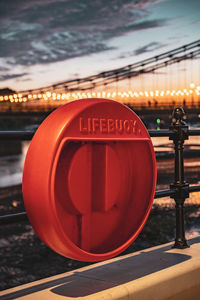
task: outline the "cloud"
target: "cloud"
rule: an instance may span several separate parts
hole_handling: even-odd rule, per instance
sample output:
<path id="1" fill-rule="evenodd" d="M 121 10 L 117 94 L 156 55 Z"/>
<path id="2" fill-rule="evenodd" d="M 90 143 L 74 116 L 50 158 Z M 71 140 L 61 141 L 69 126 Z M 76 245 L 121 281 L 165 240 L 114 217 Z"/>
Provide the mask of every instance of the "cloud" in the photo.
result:
<path id="1" fill-rule="evenodd" d="M 135 55 L 139 55 L 145 53 L 157 50 L 167 45 L 156 42 L 153 42 L 151 43 L 150 43 L 142 47 L 136 49 L 134 52 Z"/>
<path id="2" fill-rule="evenodd" d="M 19 74 L 14 74 L 10 75 L 12 74 L 0 75 L 0 81 L 5 81 L 11 79 L 22 77 L 26 75 L 28 75 L 28 73 L 23 73 Z"/>
<path id="3" fill-rule="evenodd" d="M 125 58 L 133 56 L 138 55 L 149 52 L 157 50 L 166 46 L 166 44 L 164 44 L 156 42 L 152 42 L 148 44 L 138 48 L 136 50 L 122 53 L 118 58 Z"/>
<path id="4" fill-rule="evenodd" d="M 167 23 L 167 19 L 149 20 L 144 19 L 149 16 L 148 5 L 158 0 L 110 0 L 109 3 L 105 0 L 90 0 L 86 1 L 62 0 L 42 0 L 38 1 L 28 0 L 9 1 L 1 0 L 0 5 L 0 56 L 4 58 L 15 57 L 11 63 L 27 66 L 42 63 L 46 63 L 60 61 L 71 58 L 110 50 L 113 49 L 109 44 L 110 39 L 135 31 L 143 30 L 163 26 Z"/>
<path id="5" fill-rule="evenodd" d="M 8 71 L 9 69 L 9 68 L 1 66 L 0 67 L 0 72 Z"/>

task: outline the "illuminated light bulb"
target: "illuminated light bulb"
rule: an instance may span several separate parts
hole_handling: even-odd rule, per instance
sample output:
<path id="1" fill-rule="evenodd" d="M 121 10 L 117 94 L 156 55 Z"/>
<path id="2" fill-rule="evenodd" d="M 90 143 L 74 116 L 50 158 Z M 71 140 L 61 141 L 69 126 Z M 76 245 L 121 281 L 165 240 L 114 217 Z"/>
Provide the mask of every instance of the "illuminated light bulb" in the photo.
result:
<path id="1" fill-rule="evenodd" d="M 96 96 L 96 92 L 93 92 L 92 95 L 93 96 L 95 97 Z"/>
<path id="2" fill-rule="evenodd" d="M 116 92 L 113 92 L 112 95 L 113 98 L 116 97 Z"/>
<path id="3" fill-rule="evenodd" d="M 75 98 L 76 97 L 74 92 L 73 94 L 72 92 L 72 97 Z"/>
<path id="4" fill-rule="evenodd" d="M 136 97 L 140 97 L 139 96 L 137 92 L 134 92 L 134 94 Z"/>
<path id="5" fill-rule="evenodd" d="M 147 91 L 145 91 L 145 96 L 148 97 L 149 95 Z"/>
<path id="6" fill-rule="evenodd" d="M 190 83 L 190 87 L 193 88 L 195 87 L 195 84 L 194 83 Z"/>
<path id="7" fill-rule="evenodd" d="M 141 91 L 140 90 L 139 95 L 143 96 L 145 94 Z"/>
<path id="8" fill-rule="evenodd" d="M 10 102 L 13 103 L 14 101 L 13 97 L 11 100 L 10 98 Z"/>
<path id="9" fill-rule="evenodd" d="M 155 96 L 159 96 L 159 91 L 157 89 L 155 92 Z"/>
<path id="10" fill-rule="evenodd" d="M 57 100 L 60 100 L 61 96 L 60 94 L 57 94 Z"/>
<path id="11" fill-rule="evenodd" d="M 99 92 L 97 92 L 97 97 L 100 98 L 101 97 L 101 93 Z"/>
<path id="12" fill-rule="evenodd" d="M 150 96 L 153 97 L 154 96 L 154 92 L 152 91 L 150 91 Z"/>
<path id="13" fill-rule="evenodd" d="M 108 99 L 111 95 L 111 93 L 109 91 L 107 94 Z"/>
<path id="14" fill-rule="evenodd" d="M 163 97 L 164 95 L 164 91 L 161 91 L 160 96 Z"/>
<path id="15" fill-rule="evenodd" d="M 187 93 L 187 89 L 184 89 L 183 92 L 186 93 Z"/>
<path id="16" fill-rule="evenodd" d="M 16 104 L 18 102 L 18 98 L 15 98 L 14 102 L 15 100 Z"/>
<path id="17" fill-rule="evenodd" d="M 48 91 L 47 93 L 46 91 L 46 95 L 48 98 L 51 97 L 51 92 Z"/>
<path id="18" fill-rule="evenodd" d="M 43 95 L 39 94 L 36 96 L 40 99 L 42 96 Z"/>
<path id="19" fill-rule="evenodd" d="M 17 98 L 22 98 L 24 96 L 21 94 L 16 95 L 19 97 Z"/>
<path id="20" fill-rule="evenodd" d="M 15 94 L 12 96 L 16 99 L 17 98 L 17 94 Z"/>
<path id="21" fill-rule="evenodd" d="M 35 95 L 34 93 L 33 98 L 36 99 L 37 97 L 36 93 Z"/>
<path id="22" fill-rule="evenodd" d="M 9 99 L 8 96 L 4 96 L 4 100 L 8 100 Z"/>
<path id="23" fill-rule="evenodd" d="M 192 94 L 193 94 L 193 90 L 189 90 L 189 93 Z"/>
<path id="24" fill-rule="evenodd" d="M 3 101 L 3 96 L 0 96 L 0 101 Z"/>
<path id="25" fill-rule="evenodd" d="M 30 93 L 28 96 L 28 99 L 31 99 L 32 97 L 32 95 Z"/>
<path id="26" fill-rule="evenodd" d="M 82 93 L 82 97 L 86 98 L 86 94 L 84 93 Z"/>
<path id="27" fill-rule="evenodd" d="M 23 97 L 23 102 L 26 102 L 27 100 L 27 98 L 25 97 Z"/>
<path id="28" fill-rule="evenodd" d="M 121 94 L 120 90 L 117 94 L 118 94 L 119 97 Z"/>
<path id="29" fill-rule="evenodd" d="M 22 102 L 23 101 L 22 98 L 19 98 L 19 102 Z"/>

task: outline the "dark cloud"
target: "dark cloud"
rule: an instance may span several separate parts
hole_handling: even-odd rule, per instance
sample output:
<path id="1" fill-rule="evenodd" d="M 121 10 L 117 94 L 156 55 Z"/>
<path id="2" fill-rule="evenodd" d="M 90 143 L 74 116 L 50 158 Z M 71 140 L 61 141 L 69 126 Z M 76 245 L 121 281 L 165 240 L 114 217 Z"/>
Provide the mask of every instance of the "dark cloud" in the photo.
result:
<path id="1" fill-rule="evenodd" d="M 28 73 L 22 73 L 20 74 L 11 74 L 13 75 L 8 74 L 4 75 L 0 75 L 0 81 L 5 81 L 11 79 L 22 77 L 26 75 L 28 75 Z"/>
<path id="2" fill-rule="evenodd" d="M 151 43 L 150 43 L 146 45 L 135 50 L 134 53 L 135 55 L 139 55 L 144 53 L 153 51 L 161 48 L 167 45 L 156 42 L 153 42 Z"/>
<path id="3" fill-rule="evenodd" d="M 167 45 L 165 44 L 164 44 L 156 42 L 151 42 L 153 43 L 150 43 L 142 47 L 140 47 L 133 51 L 126 52 L 121 54 L 118 58 L 125 58 L 133 56 L 138 55 L 149 52 L 156 50 L 157 50 L 164 47 L 165 46 Z"/>
<path id="4" fill-rule="evenodd" d="M 113 49 L 107 44 L 111 38 L 123 35 L 129 32 L 164 26 L 168 20 L 156 20 L 142 21 L 148 14 L 148 4 L 156 2 L 158 0 L 108 0 L 91 0 L 85 1 L 63 0 L 58 1 L 54 0 L 45 0 L 35 1 L 20 0 L 10 1 L 0 0 L 0 56 L 5 58 L 10 57 L 14 57 L 13 64 L 29 65 L 59 61 L 79 56 L 110 50 Z"/>
<path id="5" fill-rule="evenodd" d="M 0 72 L 8 71 L 9 69 L 9 68 L 1 66 L 0 67 Z"/>

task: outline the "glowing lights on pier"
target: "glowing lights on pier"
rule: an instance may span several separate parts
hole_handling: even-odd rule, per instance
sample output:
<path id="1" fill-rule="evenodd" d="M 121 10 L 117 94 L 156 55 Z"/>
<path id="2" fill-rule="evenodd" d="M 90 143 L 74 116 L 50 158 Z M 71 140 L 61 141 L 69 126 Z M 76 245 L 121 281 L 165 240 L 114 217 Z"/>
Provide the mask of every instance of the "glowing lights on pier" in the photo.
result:
<path id="1" fill-rule="evenodd" d="M 86 98 L 104 98 L 116 100 L 126 103 L 127 102 L 132 102 L 142 100 L 140 101 L 151 100 L 157 100 L 162 102 L 162 100 L 168 102 L 173 99 L 186 99 L 189 97 L 195 97 L 199 98 L 200 94 L 200 85 L 196 86 L 194 83 L 190 83 L 189 88 L 185 88 L 181 90 L 154 90 L 146 91 L 148 90 L 142 91 L 135 90 L 123 91 L 98 91 L 80 92 L 80 91 L 69 93 L 71 92 L 65 93 L 60 93 L 53 91 L 49 91 L 37 93 L 22 93 L 0 96 L 0 101 L 14 103 L 21 103 L 30 102 L 35 103 L 41 102 L 41 103 L 54 101 L 62 103 L 63 102 L 69 102 L 75 100 Z"/>

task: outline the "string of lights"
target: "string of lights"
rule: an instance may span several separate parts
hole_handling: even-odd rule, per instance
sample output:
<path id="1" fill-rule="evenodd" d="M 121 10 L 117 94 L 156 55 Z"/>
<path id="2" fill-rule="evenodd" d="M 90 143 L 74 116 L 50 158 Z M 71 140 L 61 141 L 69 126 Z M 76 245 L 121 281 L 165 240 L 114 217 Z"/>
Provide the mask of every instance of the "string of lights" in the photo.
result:
<path id="1" fill-rule="evenodd" d="M 196 85 L 192 82 L 188 88 L 184 88 L 180 90 L 148 90 L 140 91 L 136 90 L 120 91 L 116 92 L 112 91 L 102 91 L 84 92 L 76 91 L 78 92 L 59 93 L 48 91 L 44 93 L 38 93 L 40 94 L 32 93 L 22 93 L 0 96 L 0 102 L 19 103 L 33 102 L 31 103 L 39 102 L 47 102 L 52 101 L 69 102 L 75 100 L 86 98 L 104 98 L 124 101 L 124 99 L 155 99 L 153 100 L 159 99 L 166 98 L 170 100 L 170 98 L 178 98 L 182 97 L 182 98 L 186 99 L 191 96 L 196 97 L 200 100 L 200 85 Z"/>

